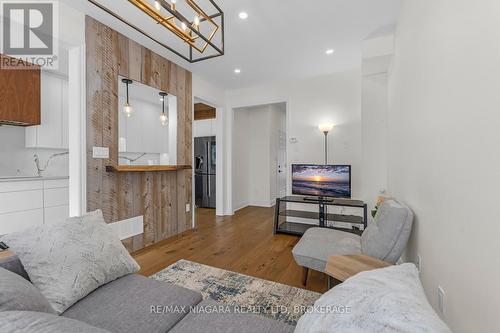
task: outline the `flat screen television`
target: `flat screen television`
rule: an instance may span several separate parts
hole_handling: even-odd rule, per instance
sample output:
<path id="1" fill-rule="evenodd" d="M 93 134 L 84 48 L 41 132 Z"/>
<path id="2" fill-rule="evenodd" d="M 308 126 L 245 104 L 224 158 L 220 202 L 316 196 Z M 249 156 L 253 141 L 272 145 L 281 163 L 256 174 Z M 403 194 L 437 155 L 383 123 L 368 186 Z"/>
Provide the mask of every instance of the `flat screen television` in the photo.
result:
<path id="1" fill-rule="evenodd" d="M 345 198 L 351 198 L 351 165 L 317 165 L 295 164 L 292 167 L 292 193 L 295 195 L 300 195 L 320 197 Z"/>

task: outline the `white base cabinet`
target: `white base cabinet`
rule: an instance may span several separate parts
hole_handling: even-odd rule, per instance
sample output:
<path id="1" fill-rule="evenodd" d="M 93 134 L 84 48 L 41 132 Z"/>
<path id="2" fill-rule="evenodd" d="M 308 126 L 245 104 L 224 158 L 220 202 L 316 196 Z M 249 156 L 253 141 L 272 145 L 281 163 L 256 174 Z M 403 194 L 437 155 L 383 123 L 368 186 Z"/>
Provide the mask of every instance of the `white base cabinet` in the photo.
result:
<path id="1" fill-rule="evenodd" d="M 11 233 L 32 227 L 60 222 L 66 219 L 69 215 L 69 184 L 68 179 L 35 179 L 37 180 L 9 181 L 0 182 L 0 235 Z"/>

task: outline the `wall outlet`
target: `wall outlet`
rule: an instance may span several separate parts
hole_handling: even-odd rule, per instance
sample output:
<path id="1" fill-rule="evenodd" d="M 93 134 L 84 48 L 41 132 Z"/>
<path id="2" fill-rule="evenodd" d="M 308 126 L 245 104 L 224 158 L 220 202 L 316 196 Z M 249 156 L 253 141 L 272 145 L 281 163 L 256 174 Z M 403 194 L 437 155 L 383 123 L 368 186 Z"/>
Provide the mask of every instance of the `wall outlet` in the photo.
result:
<path id="1" fill-rule="evenodd" d="M 109 148 L 107 147 L 93 147 L 93 158 L 96 159 L 108 159 L 109 157 Z"/>
<path id="2" fill-rule="evenodd" d="M 421 255 L 417 255 L 417 260 L 416 265 L 419 273 L 421 273 L 422 269 L 422 259 Z"/>
<path id="3" fill-rule="evenodd" d="M 191 210 L 191 206 L 188 202 L 186 205 L 186 213 L 189 213 Z"/>
<path id="4" fill-rule="evenodd" d="M 445 309 L 446 311 L 445 302 L 445 293 L 444 289 L 440 286 L 438 286 L 438 309 L 440 313 L 444 318 L 445 314 Z"/>

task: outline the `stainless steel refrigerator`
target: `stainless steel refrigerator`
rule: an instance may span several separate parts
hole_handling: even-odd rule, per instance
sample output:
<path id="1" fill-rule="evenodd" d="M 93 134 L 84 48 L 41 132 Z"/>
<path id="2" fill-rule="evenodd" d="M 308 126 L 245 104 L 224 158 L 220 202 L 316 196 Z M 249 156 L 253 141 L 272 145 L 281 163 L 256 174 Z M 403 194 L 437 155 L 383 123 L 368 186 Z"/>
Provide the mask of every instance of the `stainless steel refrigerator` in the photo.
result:
<path id="1" fill-rule="evenodd" d="M 216 208 L 216 137 L 200 137 L 195 139 L 194 149 L 195 163 L 195 203 L 197 207 L 204 208 Z"/>

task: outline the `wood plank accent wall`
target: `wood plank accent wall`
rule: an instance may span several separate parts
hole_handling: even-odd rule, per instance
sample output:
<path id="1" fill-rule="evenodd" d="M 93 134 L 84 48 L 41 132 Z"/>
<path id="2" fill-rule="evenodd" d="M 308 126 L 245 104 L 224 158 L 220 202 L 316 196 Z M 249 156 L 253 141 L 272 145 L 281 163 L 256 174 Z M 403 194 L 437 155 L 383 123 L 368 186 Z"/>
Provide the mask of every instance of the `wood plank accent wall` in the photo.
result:
<path id="1" fill-rule="evenodd" d="M 124 243 L 128 250 L 133 252 L 183 232 L 192 228 L 192 212 L 186 213 L 186 203 L 191 205 L 192 181 L 192 170 L 184 169 L 173 171 L 140 172 L 126 173 L 106 172 L 106 166 L 118 166 L 118 75 L 122 75 L 173 95 L 177 96 L 178 114 L 177 160 L 179 165 L 192 165 L 192 73 L 156 54 L 87 15 L 86 20 L 87 96 L 87 204 L 88 210 L 102 209 L 105 219 L 109 223 L 137 216 L 144 215 L 144 234 L 125 240 Z M 92 146 L 110 147 L 110 159 L 92 159 Z"/>

